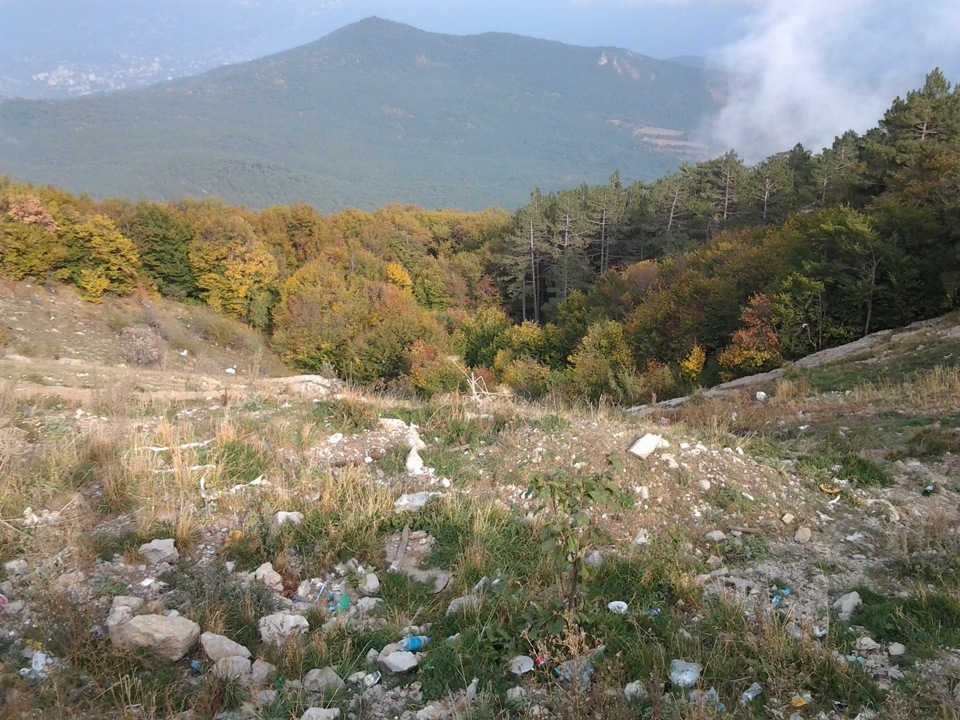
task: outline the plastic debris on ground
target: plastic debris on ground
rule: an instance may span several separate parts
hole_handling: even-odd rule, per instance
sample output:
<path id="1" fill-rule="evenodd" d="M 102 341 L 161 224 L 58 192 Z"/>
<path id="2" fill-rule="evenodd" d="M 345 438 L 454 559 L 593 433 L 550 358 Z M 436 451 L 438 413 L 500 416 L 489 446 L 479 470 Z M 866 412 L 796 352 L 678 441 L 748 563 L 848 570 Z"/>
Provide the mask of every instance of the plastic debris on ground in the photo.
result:
<path id="1" fill-rule="evenodd" d="M 424 636 L 415 636 L 417 637 L 405 638 L 398 643 L 402 650 L 412 652 L 416 652 L 422 649 L 423 647 L 431 642 L 431 638 Z"/>
<path id="2" fill-rule="evenodd" d="M 691 703 L 705 707 L 711 707 L 721 711 L 725 709 L 725 705 L 720 699 L 716 688 L 712 686 L 705 691 L 695 689 L 691 691 L 688 698 Z"/>
<path id="3" fill-rule="evenodd" d="M 702 668 L 699 664 L 686 662 L 678 659 L 671 660 L 669 671 L 669 677 L 672 684 L 682 688 L 686 688 L 694 686 L 699 679 Z"/>
<path id="4" fill-rule="evenodd" d="M 528 656 L 522 655 L 513 658 L 510 663 L 510 672 L 516 675 L 522 675 L 534 669 L 535 665 L 534 660 Z"/>
<path id="5" fill-rule="evenodd" d="M 762 694 L 762 686 L 758 683 L 754 682 L 741 696 L 740 701 L 740 705 L 746 705 L 753 701 Z"/>
<path id="6" fill-rule="evenodd" d="M 561 682 L 570 682 L 576 680 L 578 692 L 586 691 L 590 685 L 590 681 L 593 671 L 593 661 L 602 657 L 606 645 L 602 645 L 591 653 L 585 653 L 572 660 L 566 661 L 555 668 L 554 673 Z"/>
<path id="7" fill-rule="evenodd" d="M 30 668 L 24 668 L 19 671 L 19 675 L 23 678 L 34 680 L 44 679 L 48 676 L 49 670 L 54 664 L 55 660 L 45 652 L 40 650 L 36 650 L 31 657 L 31 664 Z"/>
<path id="8" fill-rule="evenodd" d="M 776 607 L 780 606 L 783 602 L 785 598 L 791 597 L 793 590 L 788 587 L 777 591 L 774 595 L 772 601 L 773 606 Z"/>

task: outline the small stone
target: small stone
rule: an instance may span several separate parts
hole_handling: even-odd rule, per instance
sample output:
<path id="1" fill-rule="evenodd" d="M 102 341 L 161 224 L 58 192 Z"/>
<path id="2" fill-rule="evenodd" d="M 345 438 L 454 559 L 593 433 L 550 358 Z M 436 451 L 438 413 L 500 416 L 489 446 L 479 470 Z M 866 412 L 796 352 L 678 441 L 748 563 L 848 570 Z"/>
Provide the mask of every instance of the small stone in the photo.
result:
<path id="1" fill-rule="evenodd" d="M 380 586 L 380 582 L 376 574 L 372 573 L 367 573 L 365 577 L 365 583 L 358 588 L 358 592 L 362 595 L 370 596 L 375 595 L 379 592 Z"/>
<path id="2" fill-rule="evenodd" d="M 253 663 L 251 667 L 251 684 L 255 686 L 268 685 L 277 674 L 277 668 L 273 664 L 257 658 Z"/>
<path id="3" fill-rule="evenodd" d="M 477 595 L 467 595 L 456 598 L 450 602 L 446 612 L 447 616 L 456 614 L 468 610 L 478 610 L 481 603 L 481 598 Z"/>
<path id="4" fill-rule="evenodd" d="M 705 492 L 711 490 L 711 483 L 708 479 L 703 479 L 698 482 L 698 486 L 700 490 Z"/>
<path id="5" fill-rule="evenodd" d="M 801 544 L 805 544 L 811 540 L 812 536 L 812 532 L 810 528 L 806 527 L 800 527 L 796 532 L 794 538 L 795 542 Z"/>
<path id="6" fill-rule="evenodd" d="M 625 698 L 628 702 L 637 701 L 641 701 L 647 699 L 649 695 L 642 681 L 635 681 L 626 685 L 623 692 Z"/>
<path id="7" fill-rule="evenodd" d="M 176 548 L 174 539 L 170 538 L 164 539 L 156 539 L 139 547 L 139 553 L 144 560 L 151 564 L 156 564 L 164 562 L 176 562 L 179 558 L 179 553 Z"/>
<path id="8" fill-rule="evenodd" d="M 416 657 L 413 653 L 406 651 L 395 651 L 377 659 L 379 669 L 386 675 L 399 675 L 410 671 L 418 667 L 418 661 Z"/>
<path id="9" fill-rule="evenodd" d="M 273 517 L 273 524 L 278 527 L 279 527 L 287 523 L 298 525 L 302 523 L 304 519 L 303 513 L 296 511 L 286 512 L 288 511 L 277 511 Z"/>
<path id="10" fill-rule="evenodd" d="M 150 614 L 138 616 L 116 626 L 111 636 L 114 643 L 121 647 L 146 647 L 153 648 L 161 655 L 173 661 L 177 661 L 184 656 L 197 640 L 200 634 L 200 626 L 184 617 L 168 617 Z"/>
<path id="11" fill-rule="evenodd" d="M 443 712 L 442 708 L 436 705 L 430 704 L 418 711 L 415 716 L 417 720 L 437 720 L 442 716 Z"/>
<path id="12" fill-rule="evenodd" d="M 278 690 L 268 689 L 257 691 L 254 697 L 258 704 L 262 707 L 271 705 L 276 701 L 279 696 Z"/>
<path id="13" fill-rule="evenodd" d="M 310 670 L 303 679 L 303 686 L 307 691 L 322 694 L 333 694 L 342 691 L 346 686 L 343 680 L 341 679 L 333 668 L 328 666 L 324 668 Z"/>
<path id="14" fill-rule="evenodd" d="M 118 595 L 113 598 L 112 603 L 112 608 L 118 608 L 123 607 L 128 608 L 135 612 L 144 606 L 145 602 L 142 598 L 134 596 L 126 596 Z"/>
<path id="15" fill-rule="evenodd" d="M 249 685 L 251 676 L 251 663 L 248 657 L 238 656 L 222 658 L 216 661 L 210 671 L 213 676 L 224 678 L 230 678 L 238 680 L 242 685 Z"/>
<path id="16" fill-rule="evenodd" d="M 892 643 L 888 646 L 888 655 L 895 657 L 903 656 L 906 652 L 906 646 L 900 643 L 896 642 Z"/>
<path id="17" fill-rule="evenodd" d="M 889 678 L 894 681 L 904 680 L 905 675 L 897 666 L 893 666 L 888 669 L 887 674 Z"/>
<path id="18" fill-rule="evenodd" d="M 358 613 L 361 614 L 371 614 L 376 612 L 384 602 L 381 599 L 372 597 L 360 597 L 355 606 Z"/>
<path id="19" fill-rule="evenodd" d="M 881 646 L 872 638 L 864 636 L 857 639 L 854 646 L 859 652 L 874 652 L 880 649 Z"/>
<path id="20" fill-rule="evenodd" d="M 262 641 L 266 644 L 281 645 L 288 637 L 298 637 L 309 631 L 309 621 L 302 615 L 279 612 L 260 618 L 258 625 Z"/>
<path id="21" fill-rule="evenodd" d="M 258 567 L 253 574 L 254 579 L 269 589 L 279 592 L 283 590 L 283 577 L 273 568 L 272 563 L 268 562 Z"/>
<path id="22" fill-rule="evenodd" d="M 527 691 L 522 687 L 516 686 L 506 690 L 506 701 L 514 703 L 522 703 L 527 695 Z"/>
<path id="23" fill-rule="evenodd" d="M 303 714 L 300 720 L 337 720 L 340 716 L 341 712 L 339 708 L 308 708 Z"/>
<path id="24" fill-rule="evenodd" d="M 239 656 L 239 657 L 250 658 L 251 654 L 250 650 L 224 636 L 209 632 L 204 632 L 200 638 L 200 643 L 209 659 L 216 662 L 220 659 Z"/>
<path id="25" fill-rule="evenodd" d="M 394 503 L 394 513 L 398 513 L 417 511 L 423 508 L 429 502 L 444 495 L 439 492 L 425 491 L 421 492 L 401 495 Z"/>
<path id="26" fill-rule="evenodd" d="M 4 569 L 6 574 L 10 576 L 18 576 L 27 574 L 29 571 L 29 565 L 24 559 L 16 559 L 4 563 Z"/>
<path id="27" fill-rule="evenodd" d="M 119 627 L 133 619 L 135 615 L 134 610 L 130 607 L 122 605 L 112 607 L 105 621 L 104 626 L 107 631 L 109 637 L 116 642 L 117 630 Z"/>
<path id="28" fill-rule="evenodd" d="M 669 469 L 679 469 L 680 466 L 676 459 L 674 455 L 669 453 L 663 453 L 660 457 L 662 462 L 666 463 Z"/>
<path id="29" fill-rule="evenodd" d="M 645 529 L 640 529 L 636 535 L 633 540 L 633 544 L 640 546 L 647 545 L 651 542 L 649 531 Z"/>
<path id="30" fill-rule="evenodd" d="M 704 535 L 704 539 L 710 542 L 716 543 L 718 544 L 722 542 L 727 538 L 724 532 L 719 530 L 715 530 L 708 532 Z"/>
<path id="31" fill-rule="evenodd" d="M 787 513 L 782 516 L 781 521 L 786 525 L 792 524 L 795 519 L 794 515 L 790 513 Z"/>
<path id="32" fill-rule="evenodd" d="M 405 465 L 408 474 L 414 476 L 422 474 L 424 470 L 424 463 L 416 447 L 411 447 L 406 460 Z"/>
<path id="33" fill-rule="evenodd" d="M 849 621 L 854 611 L 862 604 L 862 600 L 858 592 L 854 591 L 841 596 L 832 604 L 832 609 L 839 612 L 839 619 L 843 621 Z"/>

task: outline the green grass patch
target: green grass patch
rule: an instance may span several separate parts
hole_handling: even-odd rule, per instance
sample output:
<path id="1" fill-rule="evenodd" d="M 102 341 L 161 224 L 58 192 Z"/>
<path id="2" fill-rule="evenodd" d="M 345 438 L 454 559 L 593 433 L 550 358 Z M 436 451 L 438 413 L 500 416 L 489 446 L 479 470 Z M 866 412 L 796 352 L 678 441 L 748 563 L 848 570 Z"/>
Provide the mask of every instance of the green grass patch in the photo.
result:
<path id="1" fill-rule="evenodd" d="M 417 518 L 416 527 L 436 537 L 436 544 L 428 562 L 431 566 L 444 568 L 457 567 L 466 583 L 473 585 L 484 576 L 492 576 L 498 572 L 523 582 L 543 575 L 545 559 L 540 551 L 540 539 L 533 524 L 523 522 L 515 515 L 503 509 L 485 507 L 471 500 L 461 500 L 456 503 L 436 502 L 427 505 Z"/>
<path id="2" fill-rule="evenodd" d="M 243 483 L 247 483 L 267 473 L 270 464 L 266 455 L 263 451 L 252 446 L 240 438 L 220 443 L 215 446 L 206 453 L 200 453 L 202 464 L 213 464 L 217 466 L 215 486 L 220 489 Z"/>
<path id="3" fill-rule="evenodd" d="M 355 434 L 374 429 L 379 426 L 378 414 L 374 406 L 367 403 L 353 401 L 342 399 L 334 399 L 321 402 L 315 404 L 313 410 L 313 419 L 321 425 L 335 431 L 348 435 Z"/>
<path id="4" fill-rule="evenodd" d="M 960 453 L 960 431 L 955 428 L 931 427 L 924 427 L 913 434 L 907 443 L 903 454 L 907 457 L 922 459 L 932 459 L 941 457 L 948 453 Z"/>
<path id="5" fill-rule="evenodd" d="M 955 593 L 925 592 L 905 599 L 886 597 L 861 586 L 858 590 L 863 601 L 862 606 L 852 615 L 851 624 L 863 626 L 874 639 L 881 643 L 900 642 L 907 647 L 907 660 L 917 660 L 932 657 L 940 647 L 956 647 L 960 642 L 960 597 Z"/>
<path id="6" fill-rule="evenodd" d="M 557 433 L 568 429 L 572 426 L 569 420 L 557 414 L 549 414 L 527 421 L 526 424 L 530 428 L 539 430 L 546 433 Z"/>
<path id="7" fill-rule="evenodd" d="M 829 482 L 835 477 L 848 482 L 854 487 L 890 487 L 895 483 L 889 472 L 875 462 L 852 452 L 834 452 L 828 451 L 823 454 L 801 458 L 797 464 L 797 469 L 800 474 L 817 483 Z"/>
<path id="8" fill-rule="evenodd" d="M 919 373 L 939 365 L 947 368 L 960 366 L 960 343 L 950 339 L 939 339 L 932 337 L 918 339 L 912 346 L 902 343 L 881 347 L 867 355 L 802 370 L 799 374 L 809 382 L 814 390 L 821 392 L 850 390 L 863 383 L 902 382 L 912 379 Z M 892 349 L 891 354 L 880 362 L 870 361 L 877 353 Z"/>
<path id="9" fill-rule="evenodd" d="M 219 564 L 203 568 L 187 564 L 181 564 L 160 578 L 168 584 L 167 604 L 198 623 L 203 628 L 224 635 L 254 651 L 260 644 L 259 619 L 277 610 L 278 606 L 271 592 L 257 583 L 242 583 Z"/>

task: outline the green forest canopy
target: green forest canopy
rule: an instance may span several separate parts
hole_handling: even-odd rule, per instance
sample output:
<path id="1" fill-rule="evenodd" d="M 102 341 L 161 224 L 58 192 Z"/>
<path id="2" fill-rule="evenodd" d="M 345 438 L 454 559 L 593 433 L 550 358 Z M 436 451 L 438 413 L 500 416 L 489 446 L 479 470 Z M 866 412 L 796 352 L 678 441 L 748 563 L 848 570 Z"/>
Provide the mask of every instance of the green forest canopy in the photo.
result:
<path id="1" fill-rule="evenodd" d="M 960 305 L 960 93 L 935 69 L 921 88 L 895 100 L 878 125 L 861 136 L 850 130 L 817 155 L 799 145 L 748 168 L 734 151 L 651 182 L 623 185 L 615 173 L 607 185 L 579 187 L 545 195 L 535 189 L 528 204 L 511 214 L 496 208 L 477 213 L 393 205 L 371 212 L 348 210 L 324 217 L 308 205 L 277 206 L 258 212 L 209 199 L 168 203 L 103 201 L 0 179 L 0 273 L 9 278 L 73 283 L 88 301 L 145 288 L 179 300 L 202 302 L 263 332 L 293 366 L 310 372 L 329 368 L 355 381 L 401 384 L 427 394 L 460 387 L 469 371 L 532 398 L 552 390 L 628 403 L 678 393 L 702 383 L 752 373 L 877 330 L 940 314 Z"/>

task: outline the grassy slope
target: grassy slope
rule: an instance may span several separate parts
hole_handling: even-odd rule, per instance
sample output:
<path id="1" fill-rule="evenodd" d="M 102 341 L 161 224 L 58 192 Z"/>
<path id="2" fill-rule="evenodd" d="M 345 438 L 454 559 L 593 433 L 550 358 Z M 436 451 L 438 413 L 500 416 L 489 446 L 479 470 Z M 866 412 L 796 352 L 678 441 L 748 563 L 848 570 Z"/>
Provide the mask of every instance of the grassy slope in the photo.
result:
<path id="1" fill-rule="evenodd" d="M 449 397 L 426 403 L 350 391 L 315 401 L 255 378 L 251 368 L 269 366 L 266 356 L 239 342 L 216 343 L 191 334 L 196 367 L 167 367 L 168 382 L 214 389 L 164 398 L 145 393 L 162 373 L 128 370 L 134 379 L 117 392 L 80 396 L 68 391 L 106 373 L 117 358 L 117 331 L 146 319 L 140 306 L 97 309 L 17 285 L 7 352 L 32 353 L 35 378 L 23 377 L 23 362 L 0 360 L 7 384 L 0 396 L 6 453 L 0 467 L 1 560 L 22 555 L 38 572 L 11 585 L 11 599 L 27 602 L 33 616 L 3 614 L 0 621 L 21 640 L 0 642 L 0 681 L 9 711 L 56 706 L 62 717 L 123 716 L 123 707 L 138 703 L 158 718 L 191 706 L 203 717 L 249 698 L 249 691 L 210 677 L 190 680 L 187 661 L 204 658 L 198 648 L 177 665 L 117 649 L 87 632 L 104 618 L 112 594 L 140 594 L 247 644 L 289 679 L 330 664 L 343 676 L 365 667 L 364 656 L 417 624 L 435 639 L 412 678 L 385 680 L 388 696 L 411 681 L 423 683 L 424 703 L 439 700 L 480 678 L 479 716 L 507 717 L 541 703 L 560 717 L 635 717 L 644 707 L 664 718 L 711 717 L 678 688 L 662 687 L 674 657 L 703 665 L 702 689 L 714 685 L 732 718 L 762 718 L 807 692 L 805 713 L 832 712 L 851 718 L 870 706 L 886 717 L 955 717 L 950 695 L 960 673 L 947 648 L 960 645 L 960 566 L 957 561 L 960 374 L 917 363 L 894 378 L 870 383 L 838 380 L 849 363 L 799 370 L 769 388 L 773 399 L 761 405 L 747 390 L 638 418 L 611 410 Z M 234 560 L 242 571 L 269 560 L 293 583 L 320 576 L 350 557 L 379 570 L 385 606 L 379 620 L 316 633 L 281 650 L 261 646 L 254 624 L 277 600 L 224 574 L 222 560 Z M 610 508 L 586 508 L 598 536 L 586 543 L 607 558 L 580 584 L 578 611 L 563 613 L 562 589 L 571 567 L 539 546 L 550 511 L 524 493 L 534 476 L 599 481 L 605 471 L 621 494 Z M 431 563 L 453 571 L 453 587 L 438 596 L 403 576 L 384 573 L 384 540 L 407 524 L 438 539 Z M 549 666 L 606 643 L 590 693 L 571 692 L 543 671 L 516 679 L 504 669 L 514 654 L 551 655 Z M 405 476 L 405 449 L 386 442 L 377 429 L 379 417 L 398 417 L 420 426 L 424 460 L 452 485 Z M 176 537 L 185 559 L 164 577 L 169 593 L 141 587 L 135 547 L 159 535 Z M 24 638 L 38 641 L 69 664 L 60 674 L 32 686 L 16 677 Z M 501 577 L 476 612 L 447 617 L 446 605 L 484 577 Z M 395 517 L 391 504 L 402 491 L 445 490 L 447 496 L 414 515 Z M 856 655 L 857 636 L 864 631 L 881 643 L 903 642 L 904 659 L 859 651 L 874 668 L 836 659 Z M 264 717 L 298 718 L 310 698 L 283 687 Z M 643 462 L 627 456 L 626 447 L 644 432 L 659 432 L 670 444 Z M 879 349 L 871 366 L 926 357 L 913 344 L 892 342 Z M 939 347 L 934 361 L 960 352 L 955 325 L 945 322 L 923 345 Z M 865 606 L 848 624 L 829 612 L 831 601 L 858 588 Z M 304 524 L 271 531 L 269 517 L 275 510 L 300 510 Z M 625 704 L 621 689 L 633 680 L 644 680 L 652 696 L 638 705 Z M 262 475 L 271 485 L 211 501 L 209 496 Z M 60 512 L 36 528 L 23 521 L 25 507 Z M 755 680 L 765 689 L 756 703 L 739 708 L 736 698 Z M 505 702 L 503 690 L 518 683 L 532 694 L 518 707 Z M 187 310 L 164 306 L 150 315 L 157 327 L 180 316 Z M 51 314 L 64 330 L 81 321 L 86 335 L 45 333 Z M 167 454 L 144 450 L 149 446 L 172 446 L 208 440 L 212 443 Z M 53 355 L 69 355 L 81 363 L 55 375 Z M 222 364 L 228 360 L 240 370 L 223 395 Z M 625 617 L 605 612 L 611 599 L 630 603 Z M 71 705 L 58 700 L 87 682 L 92 685 Z M 778 609 L 771 600 L 785 586 L 794 591 Z M 717 528 L 728 536 L 716 545 L 702 535 Z M 793 540 L 799 526 L 813 531 L 805 545 Z M 906 675 L 901 681 L 887 677 L 891 662 Z M 801 641 L 790 639 L 792 622 L 806 633 Z M 314 627 L 327 619 L 319 608 L 309 616 Z M 335 446 L 326 440 L 337 431 L 346 438 Z M 205 475 L 207 500 L 200 496 L 199 475 Z M 632 544 L 641 529 L 652 543 Z M 460 632 L 461 646 L 442 642 Z M 125 673 L 142 679 L 127 687 Z M 353 709 L 368 718 L 368 703 Z"/>

